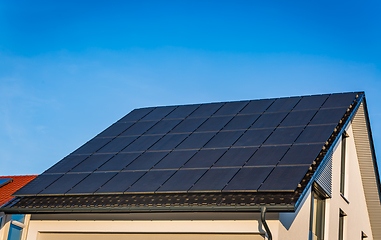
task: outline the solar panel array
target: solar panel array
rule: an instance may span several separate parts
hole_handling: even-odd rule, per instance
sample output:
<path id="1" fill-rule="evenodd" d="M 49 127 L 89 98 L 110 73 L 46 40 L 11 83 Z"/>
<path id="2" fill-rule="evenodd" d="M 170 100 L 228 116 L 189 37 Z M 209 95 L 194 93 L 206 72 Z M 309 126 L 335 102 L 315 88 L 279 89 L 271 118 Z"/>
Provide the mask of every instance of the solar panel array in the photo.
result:
<path id="1" fill-rule="evenodd" d="M 349 107 L 356 98 L 357 93 L 338 94 L 217 103 L 135 109 L 124 117 L 46 171 L 15 194 L 17 196 L 78 194 L 165 193 L 185 192 L 294 191 Z"/>

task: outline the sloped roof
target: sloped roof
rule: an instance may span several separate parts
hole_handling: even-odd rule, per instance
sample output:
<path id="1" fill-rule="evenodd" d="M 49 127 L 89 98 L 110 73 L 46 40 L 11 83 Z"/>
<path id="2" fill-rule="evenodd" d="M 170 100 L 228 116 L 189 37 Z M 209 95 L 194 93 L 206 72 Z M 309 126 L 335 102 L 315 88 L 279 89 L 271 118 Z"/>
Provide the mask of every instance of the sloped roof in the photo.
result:
<path id="1" fill-rule="evenodd" d="M 341 128 L 348 119 L 363 93 L 345 93 L 245 101 L 201 104 L 136 109 L 115 123 L 42 174 L 14 195 L 21 197 L 15 207 L 28 207 L 32 201 L 34 206 L 41 207 L 46 205 L 56 208 L 69 200 L 72 207 L 108 205 L 116 207 L 135 206 L 183 205 L 195 199 L 191 204 L 223 206 L 228 201 L 230 205 L 259 205 L 264 204 L 291 205 L 295 203 L 332 144 Z M 111 204 L 115 199 L 120 199 L 115 203 Z"/>
<path id="2" fill-rule="evenodd" d="M 32 180 L 38 176 L 36 175 L 25 175 L 23 176 L 0 176 L 0 187 L 0 206 L 4 205 L 6 203 L 14 198 L 12 195 L 14 193 L 25 185 Z"/>

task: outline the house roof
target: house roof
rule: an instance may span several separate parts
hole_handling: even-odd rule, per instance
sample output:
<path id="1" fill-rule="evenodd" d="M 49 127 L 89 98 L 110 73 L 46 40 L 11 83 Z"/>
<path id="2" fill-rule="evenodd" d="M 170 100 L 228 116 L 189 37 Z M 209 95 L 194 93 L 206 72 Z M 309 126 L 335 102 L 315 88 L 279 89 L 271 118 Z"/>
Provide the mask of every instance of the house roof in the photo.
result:
<path id="1" fill-rule="evenodd" d="M 14 193 L 25 185 L 32 180 L 38 176 L 36 175 L 26 175 L 22 176 L 0 176 L 0 206 L 4 205 L 6 203 L 14 198 L 12 195 Z"/>
<path id="2" fill-rule="evenodd" d="M 9 207 L 18 208 L 28 207 L 41 208 L 48 206 L 55 209 L 65 207 L 82 209 L 97 206 L 118 208 L 168 205 L 227 206 L 279 205 L 294 206 L 340 131 L 363 96 L 362 92 L 344 93 L 256 100 L 161 107 L 143 108 L 134 110 L 50 168 L 29 184 L 15 193 L 19 198 Z"/>

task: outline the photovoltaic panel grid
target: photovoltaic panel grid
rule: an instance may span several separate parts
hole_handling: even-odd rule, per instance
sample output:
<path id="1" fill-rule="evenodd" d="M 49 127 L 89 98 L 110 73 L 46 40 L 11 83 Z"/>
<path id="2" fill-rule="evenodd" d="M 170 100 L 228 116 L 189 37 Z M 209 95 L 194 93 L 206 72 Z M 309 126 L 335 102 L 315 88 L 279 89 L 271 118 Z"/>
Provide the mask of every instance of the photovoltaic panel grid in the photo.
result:
<path id="1" fill-rule="evenodd" d="M 322 95 L 217 103 L 135 109 L 131 112 L 50 168 L 15 194 L 16 196 L 51 195 L 159 193 L 214 192 L 265 191 L 294 191 L 351 105 L 360 93 L 341 93 Z"/>

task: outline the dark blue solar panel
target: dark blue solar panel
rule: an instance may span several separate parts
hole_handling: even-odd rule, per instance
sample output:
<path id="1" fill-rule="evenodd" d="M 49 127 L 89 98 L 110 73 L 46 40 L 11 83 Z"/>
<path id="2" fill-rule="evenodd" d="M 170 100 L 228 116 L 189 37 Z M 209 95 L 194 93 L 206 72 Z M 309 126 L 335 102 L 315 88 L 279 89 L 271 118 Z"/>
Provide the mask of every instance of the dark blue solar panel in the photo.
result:
<path id="1" fill-rule="evenodd" d="M 47 195 L 62 194 L 67 192 L 82 180 L 90 174 L 88 173 L 78 173 L 70 174 L 68 173 L 63 176 L 57 180 L 52 184 L 40 193 L 40 195 Z"/>
<path id="2" fill-rule="evenodd" d="M 199 149 L 205 145 L 216 133 L 214 132 L 208 132 L 206 133 L 194 133 L 192 134 L 175 149 Z"/>
<path id="3" fill-rule="evenodd" d="M 189 191 L 190 192 L 197 192 L 202 191 L 200 192 L 209 191 L 221 191 L 226 185 L 231 178 L 238 172 L 239 168 L 213 168 L 206 172 L 201 178 Z"/>
<path id="4" fill-rule="evenodd" d="M 276 113 L 266 113 L 261 115 L 251 127 L 250 129 L 261 128 L 273 128 L 277 127 L 286 116 L 289 113 L 287 112 L 278 112 Z"/>
<path id="5" fill-rule="evenodd" d="M 274 112 L 285 111 L 289 111 L 293 109 L 293 108 L 298 102 L 301 98 L 302 97 L 293 97 L 289 98 L 282 98 L 276 99 L 274 103 L 265 111 L 268 112 Z"/>
<path id="6" fill-rule="evenodd" d="M 183 121 L 173 129 L 170 133 L 181 133 L 192 132 L 197 128 L 208 119 L 206 118 L 188 118 Z"/>
<path id="7" fill-rule="evenodd" d="M 304 110 L 319 109 L 329 96 L 327 93 L 326 95 L 322 95 L 306 96 L 302 97 L 302 98 L 299 103 L 295 106 L 294 110 Z"/>
<path id="8" fill-rule="evenodd" d="M 235 130 L 244 129 L 246 130 L 248 128 L 257 120 L 260 115 L 261 114 L 251 114 L 247 115 L 238 115 L 233 118 L 223 129 L 224 130 Z"/>
<path id="9" fill-rule="evenodd" d="M 127 130 L 120 135 L 121 136 L 138 135 L 140 135 L 144 133 L 149 130 L 152 126 L 158 122 L 154 121 L 141 121 L 139 122 L 138 122 L 133 125 Z"/>
<path id="10" fill-rule="evenodd" d="M 159 192 L 185 192 L 190 188 L 191 188 L 196 181 L 206 172 L 206 169 L 190 169 L 186 170 L 185 169 L 177 171 L 166 183 L 165 183 L 156 191 Z"/>
<path id="11" fill-rule="evenodd" d="M 124 152 L 129 152 L 140 151 L 144 151 L 148 149 L 159 140 L 162 136 L 160 135 L 151 135 L 145 136 L 143 135 L 137 139 L 126 148 L 121 151 Z"/>
<path id="12" fill-rule="evenodd" d="M 235 147 L 243 147 L 256 146 L 260 146 L 272 132 L 274 130 L 272 129 L 260 129 L 256 130 L 249 130 L 232 146 Z"/>
<path id="13" fill-rule="evenodd" d="M 233 146 L 231 145 L 245 132 L 242 130 L 240 131 L 222 131 L 218 133 L 215 137 L 204 146 L 204 148 L 225 148 Z"/>
<path id="14" fill-rule="evenodd" d="M 323 146 L 323 144 L 313 144 L 309 145 L 293 145 L 291 148 L 283 158 L 279 164 L 280 165 L 288 165 L 307 164 L 312 164 L 312 163 L 316 158 L 320 152 Z"/>
<path id="15" fill-rule="evenodd" d="M 72 169 L 73 168 L 87 158 L 90 155 L 69 155 L 47 170 L 45 173 L 65 173 Z"/>
<path id="16" fill-rule="evenodd" d="M 151 147 L 150 150 L 171 150 L 173 149 L 182 142 L 185 138 L 189 136 L 189 133 L 185 133 L 187 134 L 168 134 L 166 135 Z"/>
<path id="17" fill-rule="evenodd" d="M 197 150 L 192 150 L 190 151 L 174 151 L 170 153 L 159 162 L 154 168 L 155 169 L 177 169 L 184 165 L 196 152 L 197 154 Z"/>
<path id="18" fill-rule="evenodd" d="M 93 193 L 97 190 L 116 174 L 115 172 L 111 173 L 93 173 L 84 179 L 69 191 L 68 190 L 67 194 L 89 194 Z"/>
<path id="19" fill-rule="evenodd" d="M 259 113 L 263 113 L 274 101 L 274 99 L 265 99 L 261 100 L 254 100 L 249 102 L 249 104 L 238 114 L 246 114 Z"/>
<path id="20" fill-rule="evenodd" d="M 113 157 L 108 161 L 100 167 L 99 167 L 97 171 L 120 171 L 128 165 L 140 155 L 142 153 L 119 153 Z"/>
<path id="21" fill-rule="evenodd" d="M 304 176 L 307 172 L 309 168 L 309 166 L 293 166 L 287 167 L 277 166 L 274 170 L 265 181 L 261 187 L 260 187 L 259 191 L 272 191 L 276 190 L 281 191 L 294 191 L 297 187 L 298 183 L 300 183 Z"/>
<path id="22" fill-rule="evenodd" d="M 133 136 L 131 137 L 119 137 L 115 138 L 110 142 L 106 145 L 97 151 L 97 153 L 117 153 L 129 145 L 139 137 L 137 136 Z"/>
<path id="23" fill-rule="evenodd" d="M 112 140 L 114 138 L 94 138 L 88 142 L 72 153 L 75 154 L 91 154 L 95 152 L 102 147 Z"/>
<path id="24" fill-rule="evenodd" d="M 182 118 L 186 118 L 188 116 L 200 106 L 199 104 L 195 105 L 188 105 L 180 106 L 177 108 L 167 116 L 166 117 L 165 119 Z"/>
<path id="25" fill-rule="evenodd" d="M 169 177 L 175 173 L 175 171 L 173 170 L 165 170 L 163 171 L 150 171 L 148 172 L 135 183 L 126 191 L 124 192 L 131 193 L 152 193 L 156 191 Z"/>
<path id="26" fill-rule="evenodd" d="M 205 122 L 196 130 L 197 132 L 204 131 L 218 131 L 222 129 L 232 118 L 234 116 L 228 116 L 226 117 L 212 117 L 210 118 Z"/>
<path id="27" fill-rule="evenodd" d="M 223 190 L 224 192 L 227 191 L 256 191 L 269 174 L 273 168 L 274 167 L 244 167 L 239 171 Z"/>
<path id="28" fill-rule="evenodd" d="M 356 97 L 357 93 L 344 93 L 342 94 L 334 94 L 330 95 L 326 102 L 323 104 L 322 108 L 327 108 L 342 107 L 346 107 L 348 108 L 349 106 Z"/>
<path id="29" fill-rule="evenodd" d="M 107 161 L 112 157 L 115 156 L 112 154 L 93 154 L 95 155 L 91 155 L 90 157 L 83 161 L 78 165 L 71 170 L 69 171 L 72 172 L 90 172 L 94 171 Z"/>
<path id="30" fill-rule="evenodd" d="M 233 115 L 238 114 L 238 112 L 248 104 L 248 101 L 241 101 L 239 102 L 228 102 L 224 104 L 224 106 L 219 109 L 214 115 L 215 116 L 229 115 Z"/>
<path id="31" fill-rule="evenodd" d="M 133 122 L 117 122 L 98 135 L 97 137 L 114 137 L 119 135 L 135 123 Z"/>
<path id="32" fill-rule="evenodd" d="M 284 119 L 280 125 L 280 127 L 299 126 L 304 126 L 308 124 L 311 120 L 314 115 L 315 115 L 316 111 L 317 110 L 307 110 L 305 111 L 294 111 L 290 112 L 288 116 Z"/>
<path id="33" fill-rule="evenodd" d="M 304 127 L 291 127 L 287 128 L 277 128 L 272 135 L 268 138 L 264 144 L 264 145 L 268 145 L 291 144 L 295 141 L 302 131 L 303 131 Z"/>
<path id="34" fill-rule="evenodd" d="M 268 147 L 262 146 L 249 160 L 246 164 L 245 166 L 275 166 L 281 159 L 287 151 L 289 148 L 289 146 L 284 146 Z"/>
<path id="35" fill-rule="evenodd" d="M 151 112 L 142 118 L 142 120 L 158 120 L 162 119 L 172 112 L 172 111 L 176 109 L 176 107 L 174 106 L 168 106 L 166 107 L 158 107 L 156 108 Z"/>
<path id="36" fill-rule="evenodd" d="M 217 111 L 223 104 L 224 103 L 212 103 L 208 104 L 203 104 L 196 110 L 190 115 L 188 116 L 191 117 L 209 117 Z"/>
<path id="37" fill-rule="evenodd" d="M 145 171 L 131 171 L 127 172 L 122 172 L 118 173 L 115 177 L 111 178 L 110 180 L 99 189 L 95 192 L 100 194 L 103 193 L 121 193 L 125 192 L 128 188 L 130 188 L 132 184 L 138 180 L 142 175 L 146 173 Z"/>
<path id="38" fill-rule="evenodd" d="M 136 159 L 129 165 L 124 169 L 126 170 L 148 170 L 150 169 L 157 163 L 166 155 L 170 152 L 146 152 L 144 153 Z"/>
<path id="39" fill-rule="evenodd" d="M 1 187 L 13 181 L 13 179 L 11 178 L 2 178 L 4 179 L 0 179 L 0 187 Z"/>
<path id="40" fill-rule="evenodd" d="M 36 195 L 47 187 L 58 179 L 64 175 L 62 174 L 51 174 L 53 175 L 47 174 L 43 174 L 38 176 L 22 188 L 17 191 L 13 195 L 17 196 L 32 195 Z"/>
<path id="41" fill-rule="evenodd" d="M 213 150 L 202 150 L 200 151 L 189 160 L 184 166 L 184 168 L 208 168 L 212 166 L 224 153 L 227 149 L 217 149 Z"/>
<path id="42" fill-rule="evenodd" d="M 171 130 L 183 120 L 180 119 L 176 119 L 172 120 L 163 120 L 159 122 L 145 133 L 146 134 L 164 134 L 170 131 Z"/>
<path id="43" fill-rule="evenodd" d="M 338 124 L 339 122 L 346 112 L 347 108 L 335 108 L 333 109 L 322 109 L 319 111 L 318 112 L 311 122 L 310 125 L 325 124 Z"/>
<path id="44" fill-rule="evenodd" d="M 307 126 L 306 128 L 298 138 L 296 141 L 297 144 L 314 143 L 325 143 L 329 138 L 333 131 L 336 126 L 337 125 L 325 125 L 319 126 Z"/>
<path id="45" fill-rule="evenodd" d="M 257 149 L 258 148 L 231 148 L 218 160 L 214 166 L 217 167 L 239 167 L 243 166 L 246 161 L 252 156 Z"/>
<path id="46" fill-rule="evenodd" d="M 153 110 L 154 110 L 154 107 L 149 107 L 151 108 L 146 108 L 136 109 L 131 112 L 125 116 L 121 119 L 120 118 L 119 122 L 136 121 L 140 120 L 142 118 Z"/>

